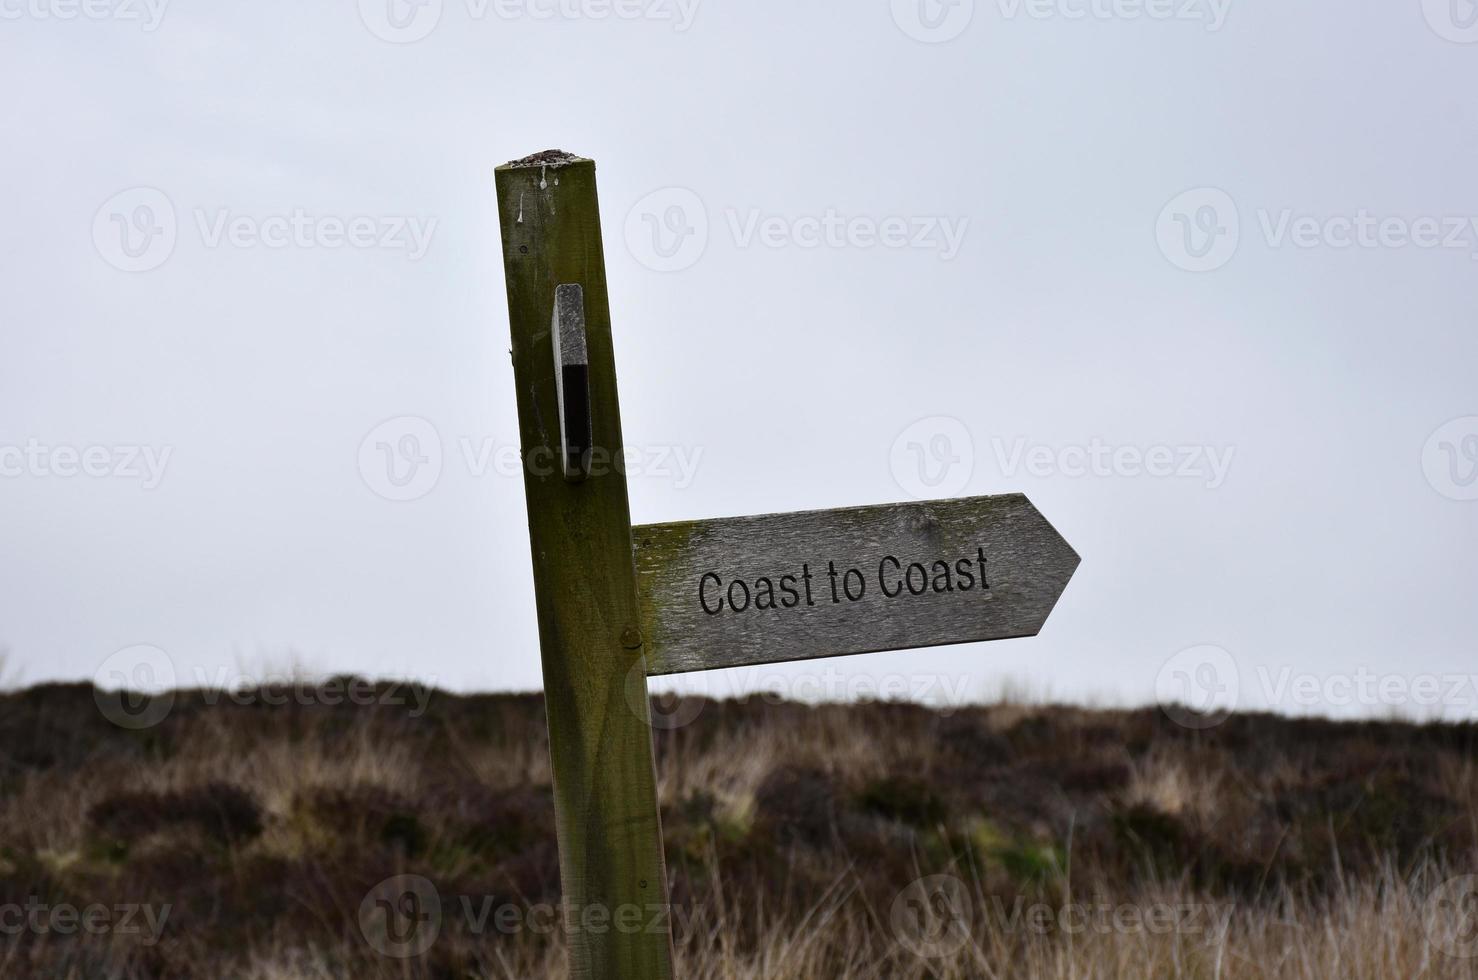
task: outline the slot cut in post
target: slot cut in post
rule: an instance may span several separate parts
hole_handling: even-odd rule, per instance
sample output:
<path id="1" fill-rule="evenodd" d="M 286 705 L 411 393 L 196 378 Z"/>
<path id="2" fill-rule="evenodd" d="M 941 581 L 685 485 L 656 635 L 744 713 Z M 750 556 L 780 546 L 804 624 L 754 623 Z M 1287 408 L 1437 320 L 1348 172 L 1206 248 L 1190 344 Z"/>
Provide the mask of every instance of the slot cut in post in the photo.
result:
<path id="1" fill-rule="evenodd" d="M 579 284 L 562 284 L 557 286 L 551 327 L 560 422 L 561 448 L 560 456 L 565 479 L 572 483 L 582 482 L 586 476 L 585 459 L 591 447 L 593 426 L 591 415 L 589 368 L 583 289 Z"/>

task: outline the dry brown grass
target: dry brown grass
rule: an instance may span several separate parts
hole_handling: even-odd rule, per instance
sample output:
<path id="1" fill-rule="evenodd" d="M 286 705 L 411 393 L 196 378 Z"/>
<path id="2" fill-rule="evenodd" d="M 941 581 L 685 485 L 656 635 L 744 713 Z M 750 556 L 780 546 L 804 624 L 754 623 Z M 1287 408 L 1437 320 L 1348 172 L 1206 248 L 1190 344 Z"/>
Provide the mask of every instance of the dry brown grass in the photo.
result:
<path id="1" fill-rule="evenodd" d="M 1204 733 L 1178 728 L 1157 711 L 1107 711 L 1006 703 L 942 714 L 907 704 L 804 707 L 798 704 L 703 702 L 691 724 L 655 735 L 680 976 L 702 980 L 857 978 L 1192 978 L 1244 980 L 1478 976 L 1477 936 L 1478 897 L 1448 883 L 1473 871 L 1478 815 L 1475 728 L 1235 717 Z M 0 935 L 0 976 L 93 978 L 506 978 L 562 975 L 564 933 L 525 917 L 559 901 L 542 708 L 538 697 L 434 697 L 422 718 L 405 705 L 237 704 L 183 691 L 163 724 L 134 733 L 107 724 L 86 687 L 66 686 L 0 695 L 0 927 L 6 906 L 140 904 L 170 911 L 156 943 L 139 934 L 60 935 L 31 928 Z M 382 880 L 405 873 L 426 878 L 442 901 L 437 940 L 423 955 L 400 960 L 375 951 L 361 926 L 360 903 Z M 475 916 L 483 905 L 515 908 L 520 926 L 500 931 Z"/>

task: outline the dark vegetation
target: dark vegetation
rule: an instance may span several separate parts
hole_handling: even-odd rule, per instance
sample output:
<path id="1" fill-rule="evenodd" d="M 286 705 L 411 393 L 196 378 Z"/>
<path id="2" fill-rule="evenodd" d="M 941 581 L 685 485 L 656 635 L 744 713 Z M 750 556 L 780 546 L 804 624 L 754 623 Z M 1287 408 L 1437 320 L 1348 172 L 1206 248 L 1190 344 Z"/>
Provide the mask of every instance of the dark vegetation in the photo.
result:
<path id="1" fill-rule="evenodd" d="M 786 921 L 845 900 L 885 918 L 895 895 L 918 876 L 949 869 L 992 895 L 1058 896 L 1068 887 L 1126 895 L 1166 883 L 1252 907 L 1293 893 L 1315 903 L 1357 880 L 1416 873 L 1425 863 L 1469 867 L 1478 847 L 1477 727 L 1234 716 L 1203 732 L 1180 727 L 1158 710 L 1114 711 L 996 705 L 943 713 L 896 702 L 814 707 L 757 699 L 706 703 L 691 725 L 655 733 L 662 789 L 662 813 L 674 903 L 722 916 L 730 949 L 751 950 Z M 175 978 L 231 975 L 500 976 L 494 949 L 549 945 L 558 937 L 474 933 L 464 916 L 449 912 L 435 948 L 411 964 L 383 960 L 365 942 L 358 919 L 362 899 L 387 876 L 416 873 L 433 881 L 447 909 L 488 897 L 525 907 L 558 901 L 559 881 L 541 698 L 434 694 L 420 718 L 405 704 L 238 703 L 199 692 L 179 692 L 167 719 L 146 731 L 124 731 L 102 717 L 89 686 L 58 684 L 0 697 L 0 904 L 169 905 L 168 921 L 160 936 L 0 935 L 0 975 Z M 301 951 L 319 967 L 282 968 L 283 951 Z"/>

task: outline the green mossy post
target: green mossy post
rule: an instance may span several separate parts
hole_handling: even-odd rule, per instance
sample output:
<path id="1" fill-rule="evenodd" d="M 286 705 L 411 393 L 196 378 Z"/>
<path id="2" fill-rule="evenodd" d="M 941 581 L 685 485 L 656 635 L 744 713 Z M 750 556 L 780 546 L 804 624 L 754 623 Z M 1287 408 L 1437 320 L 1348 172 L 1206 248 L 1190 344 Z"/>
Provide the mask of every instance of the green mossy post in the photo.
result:
<path id="1" fill-rule="evenodd" d="M 618 454 L 623 448 L 593 161 L 550 150 L 497 168 L 496 176 L 551 753 L 562 884 L 573 978 L 640 980 L 672 977 L 672 943 L 637 597 L 626 479 L 608 465 L 578 484 L 564 480 L 558 453 L 561 437 L 551 327 L 557 285 L 582 286 L 588 344 L 591 439 L 596 454 Z M 643 911 L 635 930 L 621 915 L 634 907 Z M 659 907 L 662 929 L 650 928 Z"/>

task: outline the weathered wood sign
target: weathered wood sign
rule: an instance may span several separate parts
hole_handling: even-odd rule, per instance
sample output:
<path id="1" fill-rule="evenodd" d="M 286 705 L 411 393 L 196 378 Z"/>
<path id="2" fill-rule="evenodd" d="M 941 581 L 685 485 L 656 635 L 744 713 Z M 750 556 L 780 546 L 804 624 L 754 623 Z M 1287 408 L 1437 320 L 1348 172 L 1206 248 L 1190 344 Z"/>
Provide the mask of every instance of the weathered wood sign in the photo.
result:
<path id="1" fill-rule="evenodd" d="M 648 675 L 653 675 L 1026 636 L 1038 633 L 1080 561 L 1077 555 L 1025 496 L 1018 494 L 642 526 L 633 529 Z"/>
<path id="2" fill-rule="evenodd" d="M 545 690 L 564 911 L 574 980 L 664 980 L 673 976 L 671 929 L 584 927 L 667 910 L 668 896 L 645 679 L 647 675 L 1033 635 L 1040 629 L 1078 564 L 1078 557 L 1024 496 L 1014 495 L 631 527 L 625 477 L 618 468 L 588 466 L 595 452 L 615 459 L 623 445 L 593 161 L 548 150 L 498 168 L 496 177 L 522 453 Z"/>

